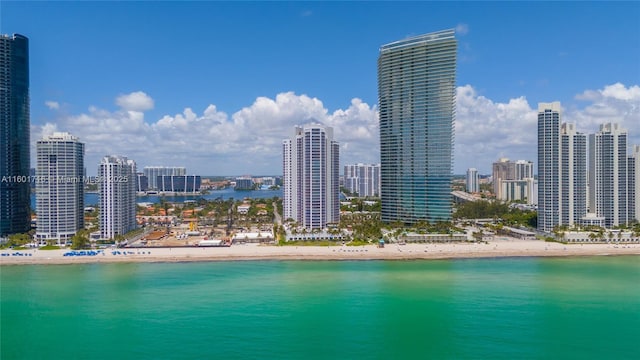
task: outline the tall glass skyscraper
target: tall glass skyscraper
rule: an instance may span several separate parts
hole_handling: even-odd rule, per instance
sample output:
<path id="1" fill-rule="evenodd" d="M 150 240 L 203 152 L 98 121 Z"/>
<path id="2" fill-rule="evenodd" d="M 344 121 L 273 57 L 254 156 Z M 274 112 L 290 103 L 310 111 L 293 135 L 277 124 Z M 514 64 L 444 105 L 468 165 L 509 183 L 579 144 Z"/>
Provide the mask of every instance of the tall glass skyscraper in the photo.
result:
<path id="1" fill-rule="evenodd" d="M 0 237 L 15 233 L 27 232 L 30 228 L 30 116 L 28 39 L 24 36 L 16 34 L 11 36 L 5 35 L 0 35 L 0 202 Z"/>
<path id="2" fill-rule="evenodd" d="M 452 29 L 409 38 L 384 45 L 380 48 L 378 64 L 379 117 L 380 121 L 382 221 L 387 222 L 400 221 L 408 224 L 420 221 L 446 221 L 451 219 L 451 189 L 455 108 L 455 85 L 457 42 Z"/>

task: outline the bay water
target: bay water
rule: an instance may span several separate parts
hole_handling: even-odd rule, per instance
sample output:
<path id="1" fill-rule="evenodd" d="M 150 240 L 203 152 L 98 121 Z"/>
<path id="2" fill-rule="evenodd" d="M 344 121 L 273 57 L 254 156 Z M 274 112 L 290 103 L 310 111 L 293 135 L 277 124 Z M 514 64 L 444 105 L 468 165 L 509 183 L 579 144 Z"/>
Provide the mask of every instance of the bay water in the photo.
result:
<path id="1" fill-rule="evenodd" d="M 260 261 L 0 266 L 0 359 L 397 359 L 640 359 L 640 256 L 607 257 L 517 258 L 408 261 Z"/>

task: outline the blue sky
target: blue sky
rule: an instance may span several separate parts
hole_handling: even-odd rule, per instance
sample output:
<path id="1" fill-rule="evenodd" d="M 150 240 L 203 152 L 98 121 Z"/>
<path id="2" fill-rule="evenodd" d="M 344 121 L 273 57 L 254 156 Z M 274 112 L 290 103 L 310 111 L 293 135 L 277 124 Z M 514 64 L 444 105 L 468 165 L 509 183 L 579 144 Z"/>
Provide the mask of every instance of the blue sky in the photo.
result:
<path id="1" fill-rule="evenodd" d="M 137 161 L 139 167 L 150 165 L 183 165 L 191 172 L 204 175 L 281 174 L 281 140 L 289 135 L 294 125 L 317 121 L 336 127 L 336 139 L 341 142 L 341 163 L 379 162 L 376 62 L 380 45 L 410 36 L 456 27 L 459 43 L 455 173 L 462 173 L 471 166 L 486 174 L 499 156 L 537 161 L 535 125 L 537 102 L 562 101 L 564 121 L 576 122 L 579 131 L 592 134 L 602 122 L 619 121 L 630 131 L 631 142 L 640 144 L 640 2 L 186 2 L 16 2 L 0 1 L 0 33 L 22 33 L 30 38 L 32 141 L 51 131 L 69 131 L 86 143 L 86 168 L 92 175 L 102 155 L 123 154 Z"/>

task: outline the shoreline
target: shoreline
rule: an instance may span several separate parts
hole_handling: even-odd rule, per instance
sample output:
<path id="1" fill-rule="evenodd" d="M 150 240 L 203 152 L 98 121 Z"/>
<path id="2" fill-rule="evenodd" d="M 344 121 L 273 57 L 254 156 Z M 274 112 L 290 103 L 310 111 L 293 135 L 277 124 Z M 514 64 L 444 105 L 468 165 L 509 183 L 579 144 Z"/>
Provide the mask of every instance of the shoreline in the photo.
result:
<path id="1" fill-rule="evenodd" d="M 157 263 L 229 261 L 290 261 L 294 260 L 307 261 L 380 260 L 430 260 L 523 257 L 558 257 L 640 255 L 640 244 L 570 244 L 550 243 L 538 240 L 503 239 L 491 241 L 487 243 L 472 243 L 440 244 L 436 243 L 399 245 L 395 244 L 387 244 L 385 248 L 378 248 L 374 245 L 356 246 L 283 246 L 250 244 L 227 247 L 133 248 L 106 249 L 95 256 L 62 256 L 70 249 L 50 250 L 0 250 L 0 265 L 40 265 L 122 263 L 152 262 Z M 21 252 L 22 256 L 10 255 Z"/>

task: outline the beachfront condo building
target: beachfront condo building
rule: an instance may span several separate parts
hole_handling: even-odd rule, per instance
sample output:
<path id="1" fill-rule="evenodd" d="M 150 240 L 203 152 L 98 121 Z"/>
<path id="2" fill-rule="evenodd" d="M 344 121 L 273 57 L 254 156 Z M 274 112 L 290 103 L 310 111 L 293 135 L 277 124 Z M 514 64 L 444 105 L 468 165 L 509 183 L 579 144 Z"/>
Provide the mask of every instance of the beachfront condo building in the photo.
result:
<path id="1" fill-rule="evenodd" d="M 30 136 L 29 62 L 28 38 L 21 35 L 0 35 L 0 181 L 0 226 L 0 238 L 15 233 L 24 233 L 29 231 L 31 222 L 30 213 Z"/>
<path id="2" fill-rule="evenodd" d="M 479 193 L 480 191 L 479 179 L 478 170 L 475 168 L 469 168 L 466 173 L 466 191 L 470 193 Z"/>
<path id="3" fill-rule="evenodd" d="M 351 193 L 361 197 L 380 197 L 380 164 L 360 164 L 344 165 L 344 187 Z"/>
<path id="4" fill-rule="evenodd" d="M 634 220 L 640 222 L 640 145 L 634 145 L 632 152 L 628 159 L 629 191 L 629 217 L 632 221 Z"/>
<path id="5" fill-rule="evenodd" d="M 68 242 L 75 233 L 84 227 L 84 144 L 80 142 L 78 138 L 68 133 L 56 132 L 37 141 L 37 161 L 36 176 L 38 180 L 36 186 L 36 198 L 37 220 L 36 239 L 41 240 L 56 240 L 60 243 Z"/>
<path id="6" fill-rule="evenodd" d="M 299 225 L 307 229 L 324 229 L 329 223 L 339 223 L 339 143 L 334 140 L 333 133 L 333 128 L 320 125 L 313 124 L 302 127 L 296 126 L 290 138 L 283 140 L 283 216 L 285 220 L 292 219 Z"/>
<path id="7" fill-rule="evenodd" d="M 538 109 L 538 219 L 538 229 L 545 232 L 549 232 L 553 231 L 554 227 L 560 225 L 560 148 L 560 125 L 561 109 L 560 102 L 554 102 L 550 103 L 540 103 Z"/>
<path id="8" fill-rule="evenodd" d="M 144 175 L 148 178 L 148 189 L 158 190 L 160 185 L 158 183 L 158 176 L 186 176 L 186 167 L 175 167 L 153 166 L 146 166 L 143 170 Z"/>
<path id="9" fill-rule="evenodd" d="M 99 221 L 100 235 L 102 239 L 112 239 L 118 235 L 123 235 L 135 229 L 137 225 L 136 220 L 136 165 L 134 161 L 122 156 L 105 156 L 101 161 L 98 168 L 98 176 L 100 195 L 100 202 Z"/>
<path id="10" fill-rule="evenodd" d="M 578 224 L 587 213 L 587 135 L 576 131 L 576 126 L 572 123 L 565 123 L 561 125 L 561 148 L 560 152 L 561 162 L 561 188 L 560 199 L 561 217 L 560 222 L 564 225 L 571 225 Z"/>
<path id="11" fill-rule="evenodd" d="M 567 123 L 561 124 L 561 106 L 559 102 L 540 103 L 538 111 L 538 229 L 547 232 L 552 232 L 555 227 L 563 225 L 570 226 L 587 222 L 594 222 L 593 218 L 586 219 L 587 211 L 587 138 L 585 134 L 576 131 L 575 124 Z"/>
<path id="12" fill-rule="evenodd" d="M 378 81 L 381 169 L 381 217 L 384 222 L 400 222 L 408 224 L 424 221 L 451 220 L 452 202 L 451 190 L 455 109 L 455 87 L 457 43 L 453 29 L 408 38 L 381 46 L 378 61 Z"/>
<path id="13" fill-rule="evenodd" d="M 616 123 L 609 123 L 600 125 L 600 131 L 589 136 L 589 163 L 589 211 L 604 219 L 605 227 L 611 227 L 627 223 L 631 221 L 629 210 L 628 185 L 627 142 L 628 132 Z M 630 202 L 635 202 L 635 198 Z"/>

